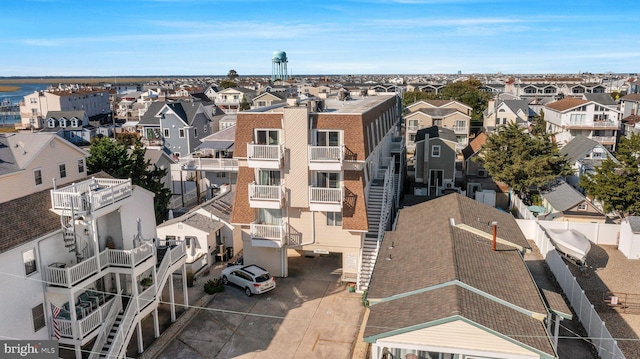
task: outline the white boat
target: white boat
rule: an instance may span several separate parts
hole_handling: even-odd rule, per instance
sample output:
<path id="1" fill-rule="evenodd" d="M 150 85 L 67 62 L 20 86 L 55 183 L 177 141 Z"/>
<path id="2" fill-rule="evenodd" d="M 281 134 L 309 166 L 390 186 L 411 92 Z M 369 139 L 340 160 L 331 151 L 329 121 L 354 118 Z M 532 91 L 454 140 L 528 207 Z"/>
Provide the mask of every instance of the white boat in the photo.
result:
<path id="1" fill-rule="evenodd" d="M 571 229 L 547 229 L 547 232 L 556 249 L 580 266 L 584 266 L 586 263 L 586 257 L 591 247 L 591 243 L 588 238 L 578 231 Z"/>

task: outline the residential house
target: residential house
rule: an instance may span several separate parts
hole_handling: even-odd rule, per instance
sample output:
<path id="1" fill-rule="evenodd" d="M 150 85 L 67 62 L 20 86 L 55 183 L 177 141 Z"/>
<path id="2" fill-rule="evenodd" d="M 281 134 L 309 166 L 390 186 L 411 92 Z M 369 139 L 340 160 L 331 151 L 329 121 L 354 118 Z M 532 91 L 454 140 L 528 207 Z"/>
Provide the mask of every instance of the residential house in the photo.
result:
<path id="1" fill-rule="evenodd" d="M 540 190 L 540 195 L 542 199 L 542 205 L 545 209 L 545 214 L 537 216 L 539 220 L 563 221 L 578 222 L 605 223 L 607 219 L 600 209 L 598 208 L 583 195 L 570 185 L 563 181 L 558 181 Z"/>
<path id="2" fill-rule="evenodd" d="M 157 227 L 158 237 L 167 240 L 184 240 L 186 248 L 186 256 L 187 273 L 191 273 L 197 277 L 208 270 L 214 263 L 231 259 L 233 255 L 242 249 L 242 243 L 233 243 L 233 226 L 229 222 L 234 195 L 234 191 L 226 191 L 198 206 L 193 208 L 186 213 L 178 217 L 164 222 Z"/>
<path id="3" fill-rule="evenodd" d="M 145 156 L 144 154 L 145 161 L 149 161 L 149 169 L 152 170 L 155 168 L 162 170 L 166 170 L 167 174 L 163 178 L 161 181 L 163 183 L 163 187 L 172 190 L 171 166 L 177 162 L 170 156 L 161 148 L 147 147 L 145 150 Z"/>
<path id="4" fill-rule="evenodd" d="M 457 101 L 437 100 L 423 100 L 407 106 L 405 115 L 407 152 L 412 154 L 415 149 L 415 137 L 418 129 L 434 126 L 450 129 L 454 131 L 456 138 L 456 149 L 460 152 L 468 143 L 469 139 L 471 115 L 471 108 Z"/>
<path id="5" fill-rule="evenodd" d="M 559 154 L 565 157 L 568 163 L 573 168 L 573 173 L 565 178 L 565 181 L 572 186 L 577 187 L 580 177 L 586 174 L 595 174 L 596 167 L 599 167 L 604 160 L 610 158 L 615 159 L 611 152 L 600 143 L 594 140 L 581 135 L 578 135 L 560 149 Z"/>
<path id="6" fill-rule="evenodd" d="M 610 94 L 606 93 L 583 93 L 580 98 L 587 101 L 592 101 L 604 106 L 615 109 L 618 109 L 618 103 L 614 100 Z"/>
<path id="7" fill-rule="evenodd" d="M 144 351 L 140 322 L 152 315 L 154 332 L 159 334 L 158 307 L 165 284 L 173 292 L 172 272 L 180 271 L 186 279 L 184 263 L 185 249 L 183 242 L 154 241 L 156 231 L 153 199 L 154 195 L 141 187 L 133 186 L 130 179 L 115 179 L 99 172 L 88 179 L 84 167 L 85 153 L 54 134 L 2 135 L 0 154 L 3 164 L 10 164 L 0 178 L 0 186 L 3 190 L 0 202 L 0 217 L 5 225 L 0 233 L 0 269 L 5 275 L 0 278 L 0 285 L 13 290 L 2 293 L 0 304 L 5 310 L 5 320 L 0 323 L 0 334 L 5 337 L 35 340 L 57 339 L 61 350 L 70 350 L 79 359 L 89 351 L 92 357 L 105 356 L 122 357 L 129 343 L 136 332 L 139 352 Z M 171 299 L 169 304 L 174 322 L 176 302 Z M 60 163 L 74 165 L 64 172 Z M 183 292 L 186 304 L 188 297 L 185 285 Z M 75 170 L 76 163 L 83 166 Z M 18 154 L 12 148 L 21 149 Z"/>
<path id="8" fill-rule="evenodd" d="M 43 128 L 42 132 L 46 132 L 55 133 L 68 141 L 77 145 L 86 145 L 90 143 L 91 139 L 95 136 L 96 132 L 95 128 L 91 125 L 85 111 L 49 111 L 46 116 L 46 121 L 45 128 Z"/>
<path id="9" fill-rule="evenodd" d="M 365 300 L 369 312 L 364 331 L 364 341 L 371 344 L 371 358 L 559 358 L 556 349 L 558 337 L 551 334 L 554 329 L 556 334 L 561 319 L 573 316 L 559 293 L 539 290 L 523 258 L 523 254 L 532 250 L 512 215 L 458 194 L 451 194 L 433 200 L 401 209 L 394 231 L 386 232 Z M 552 303 L 550 309 L 545 302 Z"/>
<path id="10" fill-rule="evenodd" d="M 149 109 L 138 123 L 142 133 L 142 141 L 148 146 L 161 146 L 168 152 L 177 157 L 186 155 L 194 151 L 197 146 L 201 144 L 201 139 L 210 134 L 210 119 L 201 102 L 179 102 L 171 103 L 157 102 L 151 104 Z"/>
<path id="11" fill-rule="evenodd" d="M 216 85 L 210 85 L 203 91 L 206 96 L 212 101 L 215 101 L 217 94 L 220 90 Z"/>
<path id="12" fill-rule="evenodd" d="M 237 113 L 240 109 L 241 105 L 243 102 L 250 105 L 254 97 L 256 97 L 256 91 L 252 90 L 242 87 L 236 87 L 232 88 L 227 88 L 223 90 L 218 92 L 215 100 L 215 104 L 223 111 L 228 114 Z"/>
<path id="13" fill-rule="evenodd" d="M 55 134 L 49 133 L 5 133 L 0 135 L 0 178 L 2 185 L 0 193 L 0 203 L 23 197 L 34 192 L 54 188 L 54 181 L 59 185 L 75 182 L 87 176 L 86 159 L 88 153 Z"/>
<path id="14" fill-rule="evenodd" d="M 265 92 L 253 98 L 252 102 L 251 107 L 252 108 L 266 107 L 278 104 L 282 104 L 286 102 L 286 98 L 287 94 L 284 92 Z"/>
<path id="15" fill-rule="evenodd" d="M 236 228 L 234 235 L 242 239 L 245 262 L 260 264 L 276 276 L 288 276 L 286 248 L 308 253 L 340 253 L 342 257 L 342 278 L 346 281 L 358 281 L 358 290 L 365 290 L 383 231 L 389 224 L 401 193 L 405 153 L 400 135 L 401 103 L 398 96 L 381 94 L 344 101 L 332 97 L 325 100 L 325 111 L 313 112 L 311 104 L 292 99 L 288 99 L 288 106 L 271 109 L 255 109 L 238 113 L 233 157 L 238 160 L 238 177 L 231 221 Z"/>
<path id="16" fill-rule="evenodd" d="M 624 124 L 624 136 L 630 136 L 631 133 L 637 133 L 640 131 L 636 125 L 639 121 L 640 115 L 640 93 L 630 93 L 620 98 L 620 110 L 622 114 L 622 121 Z"/>
<path id="17" fill-rule="evenodd" d="M 522 127 L 527 128 L 533 123 L 536 113 L 529 105 L 530 100 L 490 100 L 488 106 L 483 115 L 483 128 L 485 132 L 490 133 L 495 131 L 498 126 L 513 123 L 515 123 Z"/>
<path id="18" fill-rule="evenodd" d="M 179 158 L 178 163 L 172 166 L 172 176 L 174 183 L 174 193 L 179 194 L 182 202 L 182 196 L 193 191 L 197 193 L 196 203 L 202 198 L 211 199 L 218 193 L 223 185 L 235 185 L 237 180 L 238 166 L 238 160 L 233 158 L 236 127 L 232 126 L 203 138 L 201 143 L 193 153 Z M 186 179 L 194 179 L 187 183 Z"/>
<path id="19" fill-rule="evenodd" d="M 415 167 L 415 177 L 414 194 L 432 196 L 439 196 L 454 190 L 458 190 L 455 183 L 456 161 L 457 157 L 456 150 L 456 134 L 451 129 L 443 128 L 436 126 L 432 126 L 418 130 L 416 136 Z"/>
<path id="20" fill-rule="evenodd" d="M 20 105 L 21 125 L 23 129 L 42 129 L 45 125 L 45 118 L 48 112 L 53 111 L 84 111 L 89 118 L 98 115 L 109 114 L 111 110 L 109 98 L 109 94 L 106 90 L 86 88 L 74 88 L 69 90 L 60 90 L 54 89 L 43 91 L 37 91 L 32 94 L 24 96 L 24 100 Z"/>
<path id="21" fill-rule="evenodd" d="M 556 141 L 560 146 L 564 146 L 573 138 L 578 135 L 582 135 L 595 140 L 611 151 L 615 151 L 620 123 L 621 112 L 616 109 L 611 108 L 593 101 L 589 101 L 577 98 L 566 98 L 547 104 L 544 108 L 544 118 L 548 126 L 547 131 L 554 134 Z"/>
<path id="22" fill-rule="evenodd" d="M 506 185 L 498 183 L 491 178 L 480 160 L 482 145 L 487 141 L 487 135 L 482 131 L 462 151 L 463 159 L 462 165 L 464 174 L 464 179 L 462 187 L 466 190 L 466 195 L 471 198 L 484 202 L 492 203 L 494 207 L 503 208 L 509 208 L 509 199 L 508 188 L 505 190 Z M 492 196 L 492 200 L 485 202 L 486 196 Z"/>

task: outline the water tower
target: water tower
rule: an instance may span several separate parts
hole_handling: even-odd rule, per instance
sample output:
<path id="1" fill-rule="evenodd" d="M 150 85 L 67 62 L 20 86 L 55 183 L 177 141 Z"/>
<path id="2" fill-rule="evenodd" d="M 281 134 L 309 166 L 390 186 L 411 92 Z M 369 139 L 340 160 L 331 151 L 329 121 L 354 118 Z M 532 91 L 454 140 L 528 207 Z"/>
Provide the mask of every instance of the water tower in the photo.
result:
<path id="1" fill-rule="evenodd" d="M 273 52 L 272 59 L 272 72 L 271 79 L 272 81 L 281 80 L 288 80 L 288 76 L 287 67 L 288 60 L 285 51 L 277 51 Z"/>

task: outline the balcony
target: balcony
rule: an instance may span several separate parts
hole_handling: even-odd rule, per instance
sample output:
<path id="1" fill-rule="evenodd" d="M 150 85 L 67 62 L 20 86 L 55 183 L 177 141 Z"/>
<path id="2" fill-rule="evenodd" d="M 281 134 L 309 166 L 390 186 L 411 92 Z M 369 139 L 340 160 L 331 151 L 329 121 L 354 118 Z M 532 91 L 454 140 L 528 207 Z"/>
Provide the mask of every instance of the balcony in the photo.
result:
<path id="1" fill-rule="evenodd" d="M 248 166 L 252 168 L 279 169 L 282 165 L 284 154 L 284 144 L 272 145 L 261 145 L 250 143 L 247 146 L 247 152 Z"/>
<path id="2" fill-rule="evenodd" d="M 129 250 L 106 249 L 97 256 L 91 257 L 79 263 L 67 267 L 65 264 L 57 263 L 53 263 L 45 268 L 46 275 L 46 279 L 49 285 L 58 286 L 69 288 L 83 281 L 100 272 L 100 270 L 111 266 L 121 268 L 134 268 L 149 258 L 154 254 L 152 243 L 145 242 L 139 247 Z"/>
<path id="3" fill-rule="evenodd" d="M 619 127 L 617 122 L 607 121 L 594 121 L 590 122 L 584 121 L 586 122 L 575 122 L 567 124 L 562 128 L 569 129 L 590 129 L 607 130 L 605 129 L 615 130 Z"/>
<path id="4" fill-rule="evenodd" d="M 311 211 L 340 212 L 342 211 L 342 205 L 344 196 L 343 192 L 343 188 L 330 188 L 309 186 L 309 207 Z"/>
<path id="5" fill-rule="evenodd" d="M 390 150 L 391 153 L 395 153 L 397 154 L 402 153 L 405 148 L 405 138 L 401 136 L 394 136 L 392 139 Z"/>
<path id="6" fill-rule="evenodd" d="M 467 126 L 453 126 L 452 129 L 453 130 L 455 134 L 469 134 L 469 127 Z"/>
<path id="7" fill-rule="evenodd" d="M 163 146 L 163 139 L 154 139 L 142 138 L 141 141 L 145 146 Z"/>
<path id="8" fill-rule="evenodd" d="M 341 171 L 342 167 L 342 163 L 344 159 L 344 151 L 343 146 L 309 146 L 308 149 L 309 170 Z"/>
<path id="9" fill-rule="evenodd" d="M 96 179 L 94 178 L 59 189 L 55 189 L 51 190 L 51 198 L 52 208 L 56 213 L 60 214 L 72 212 L 77 215 L 82 214 L 88 214 L 128 197 L 131 195 L 132 187 L 131 180 L 109 179 Z"/>
<path id="10" fill-rule="evenodd" d="M 286 223 L 278 224 L 260 224 L 256 222 L 250 223 L 250 233 L 252 246 L 257 247 L 280 248 L 286 243 Z"/>
<path id="11" fill-rule="evenodd" d="M 615 144 L 616 142 L 616 136 L 593 136 L 590 138 L 600 143 L 601 144 Z"/>
<path id="12" fill-rule="evenodd" d="M 76 321 L 59 317 L 56 319 L 59 326 L 61 339 L 74 339 L 72 326 L 77 321 L 76 329 L 78 338 L 84 338 L 91 334 L 94 330 L 104 323 L 111 308 L 116 302 L 121 300 L 119 297 L 110 295 L 105 302 L 92 311 L 79 310 L 79 313 L 82 313 L 80 318 Z"/>
<path id="13" fill-rule="evenodd" d="M 179 166 L 184 170 L 223 171 L 227 171 L 238 172 L 238 160 L 230 158 L 217 158 L 195 157 L 179 157 Z"/>
<path id="14" fill-rule="evenodd" d="M 276 185 L 259 185 L 254 182 L 249 184 L 249 203 L 251 208 L 268 208 L 275 209 L 282 208 L 284 193 L 284 184 Z"/>

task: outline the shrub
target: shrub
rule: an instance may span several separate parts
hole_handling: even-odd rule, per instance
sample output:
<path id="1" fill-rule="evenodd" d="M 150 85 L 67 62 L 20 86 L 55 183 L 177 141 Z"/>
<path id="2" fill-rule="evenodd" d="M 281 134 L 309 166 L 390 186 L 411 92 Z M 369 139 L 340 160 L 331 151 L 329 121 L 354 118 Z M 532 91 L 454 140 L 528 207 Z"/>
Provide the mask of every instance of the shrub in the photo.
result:
<path id="1" fill-rule="evenodd" d="M 221 279 L 219 278 L 214 278 L 216 279 L 208 280 L 204 285 L 204 289 L 205 293 L 210 294 L 221 292 L 224 290 L 224 286 Z"/>

